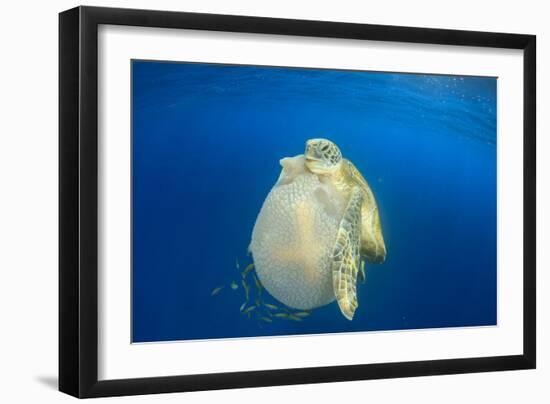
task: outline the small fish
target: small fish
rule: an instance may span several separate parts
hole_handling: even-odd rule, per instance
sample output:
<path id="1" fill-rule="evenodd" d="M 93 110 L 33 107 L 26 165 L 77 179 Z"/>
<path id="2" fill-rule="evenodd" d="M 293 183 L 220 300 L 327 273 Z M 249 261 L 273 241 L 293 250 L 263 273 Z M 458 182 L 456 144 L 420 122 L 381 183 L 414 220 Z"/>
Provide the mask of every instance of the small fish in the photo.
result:
<path id="1" fill-rule="evenodd" d="M 266 303 L 264 303 L 264 307 L 265 306 L 270 309 L 273 310 L 278 310 L 278 307 L 272 304 Z"/>
<path id="2" fill-rule="evenodd" d="M 252 263 L 248 265 L 247 265 L 245 269 L 243 270 L 241 274 L 243 278 L 254 268 L 254 264 Z"/>
<path id="3" fill-rule="evenodd" d="M 287 318 L 290 316 L 286 313 L 277 313 L 273 315 L 276 317 L 281 318 Z"/>
<path id="4" fill-rule="evenodd" d="M 303 319 L 295 315 L 292 315 L 292 314 L 288 316 L 288 319 L 295 321 L 303 321 Z"/>
<path id="5" fill-rule="evenodd" d="M 295 316 L 302 317 L 306 317 L 310 315 L 310 312 L 304 311 L 300 312 L 296 312 L 292 314 Z"/>
<path id="6" fill-rule="evenodd" d="M 357 273 L 357 278 L 359 282 L 364 283 L 366 278 L 365 271 L 365 261 L 363 260 L 361 260 L 360 268 L 358 274 Z"/>
<path id="7" fill-rule="evenodd" d="M 255 284 L 257 288 L 260 292 L 261 294 L 261 290 L 263 289 L 263 287 L 260 282 L 256 275 L 253 275 L 253 277 Z"/>
<path id="8" fill-rule="evenodd" d="M 219 292 L 225 287 L 223 286 L 219 286 L 221 287 L 217 287 L 212 290 L 211 295 L 211 296 L 215 296 L 215 295 L 219 294 Z"/>
<path id="9" fill-rule="evenodd" d="M 241 313 L 245 308 L 247 304 L 247 302 L 244 302 L 240 307 L 239 311 L 240 309 Z"/>
<path id="10" fill-rule="evenodd" d="M 243 286 L 245 292 L 246 300 L 247 302 L 249 299 L 249 293 L 250 287 L 243 278 L 241 282 Z"/>
<path id="11" fill-rule="evenodd" d="M 272 323 L 272 319 L 271 319 L 267 317 L 262 317 L 264 316 L 260 317 L 260 319 L 266 322 Z"/>
<path id="12" fill-rule="evenodd" d="M 239 269 L 240 269 L 240 267 L 238 259 L 236 259 L 236 268 Z"/>
<path id="13" fill-rule="evenodd" d="M 238 288 L 238 284 L 234 281 L 232 281 L 230 285 L 230 286 L 232 290 L 236 290 Z"/>
<path id="14" fill-rule="evenodd" d="M 255 306 L 250 306 L 244 310 L 243 313 L 247 314 L 254 310 L 257 307 Z"/>

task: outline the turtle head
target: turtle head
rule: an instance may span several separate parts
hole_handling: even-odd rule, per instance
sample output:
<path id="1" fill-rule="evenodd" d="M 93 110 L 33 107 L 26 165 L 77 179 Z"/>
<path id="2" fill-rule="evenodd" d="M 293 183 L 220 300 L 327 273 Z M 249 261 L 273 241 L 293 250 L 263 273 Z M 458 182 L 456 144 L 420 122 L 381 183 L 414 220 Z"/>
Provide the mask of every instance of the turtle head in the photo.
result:
<path id="1" fill-rule="evenodd" d="M 339 168 L 342 160 L 342 155 L 338 147 L 332 142 L 326 139 L 311 139 L 306 142 L 305 154 L 304 152 L 306 166 L 312 173 L 325 175 L 330 174 Z"/>

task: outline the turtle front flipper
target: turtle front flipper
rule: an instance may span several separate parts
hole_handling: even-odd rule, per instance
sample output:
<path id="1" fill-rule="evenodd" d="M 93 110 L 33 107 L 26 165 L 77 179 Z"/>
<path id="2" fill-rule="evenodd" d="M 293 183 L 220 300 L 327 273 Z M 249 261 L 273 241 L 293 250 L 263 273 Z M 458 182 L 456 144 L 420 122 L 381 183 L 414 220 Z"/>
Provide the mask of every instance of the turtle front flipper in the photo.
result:
<path id="1" fill-rule="evenodd" d="M 336 299 L 343 315 L 349 320 L 352 320 L 355 311 L 358 306 L 357 300 L 356 289 L 357 276 L 360 269 L 361 221 L 361 208 L 363 200 L 363 193 L 359 187 L 355 187 L 352 192 L 338 230 L 332 256 L 332 271 L 333 287 Z"/>

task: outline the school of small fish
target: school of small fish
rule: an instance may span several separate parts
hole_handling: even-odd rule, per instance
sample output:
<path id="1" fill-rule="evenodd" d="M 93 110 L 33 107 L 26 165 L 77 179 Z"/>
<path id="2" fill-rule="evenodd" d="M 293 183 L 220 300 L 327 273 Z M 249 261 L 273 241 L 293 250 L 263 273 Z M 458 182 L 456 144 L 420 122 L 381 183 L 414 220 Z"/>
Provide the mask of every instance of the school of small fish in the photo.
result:
<path id="1" fill-rule="evenodd" d="M 252 282 L 248 281 L 249 275 L 254 269 L 254 263 L 249 263 L 241 272 L 241 268 L 238 258 L 235 262 L 236 269 L 240 271 L 241 279 L 240 283 L 245 295 L 245 300 L 240 306 L 239 311 L 249 319 L 255 318 L 258 322 L 268 323 L 272 323 L 274 318 L 299 322 L 303 321 L 303 319 L 312 313 L 309 311 L 302 311 L 294 312 L 285 306 L 278 306 L 272 303 L 265 302 L 263 296 L 263 287 L 256 274 L 254 273 L 251 274 Z M 219 295 L 224 288 L 224 284 L 213 289 L 209 295 L 213 296 Z M 239 289 L 239 284 L 234 280 L 230 283 L 229 287 L 232 291 Z M 256 292 L 252 300 L 251 291 Z"/>

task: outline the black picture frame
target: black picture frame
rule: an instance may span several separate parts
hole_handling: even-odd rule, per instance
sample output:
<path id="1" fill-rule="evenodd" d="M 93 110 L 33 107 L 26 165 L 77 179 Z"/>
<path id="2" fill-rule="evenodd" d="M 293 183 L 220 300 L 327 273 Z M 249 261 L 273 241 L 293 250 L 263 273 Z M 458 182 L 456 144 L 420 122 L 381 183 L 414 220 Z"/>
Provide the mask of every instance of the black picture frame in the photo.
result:
<path id="1" fill-rule="evenodd" d="M 59 14 L 59 390 L 79 398 L 266 386 L 480 372 L 535 368 L 536 364 L 536 131 L 536 36 L 528 35 L 403 27 L 316 21 L 142 10 L 87 7 L 78 7 Z M 519 49 L 523 51 L 524 68 L 523 85 L 524 196 L 523 325 L 523 351 L 521 355 L 322 367 L 211 374 L 204 374 L 98 381 L 98 79 L 98 28 L 99 24 L 187 29 L 381 41 Z"/>

